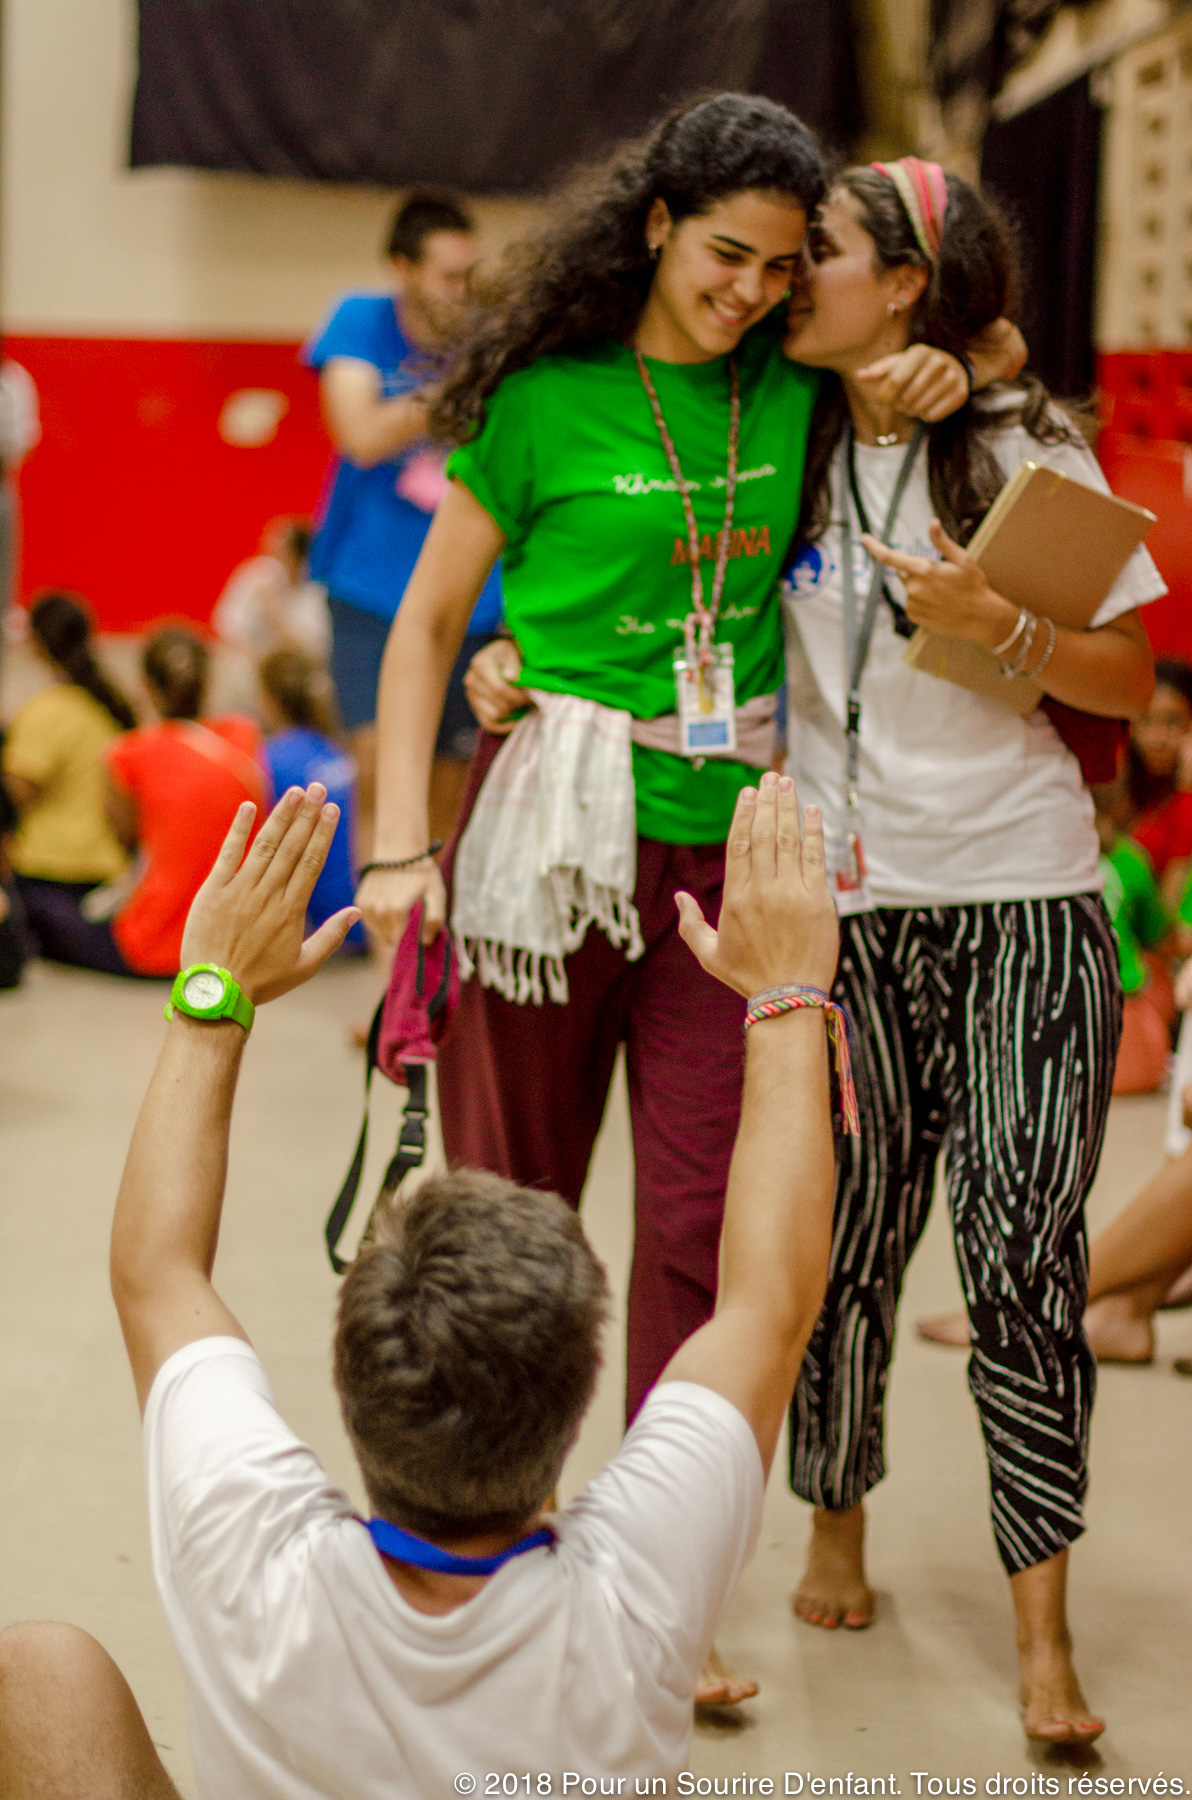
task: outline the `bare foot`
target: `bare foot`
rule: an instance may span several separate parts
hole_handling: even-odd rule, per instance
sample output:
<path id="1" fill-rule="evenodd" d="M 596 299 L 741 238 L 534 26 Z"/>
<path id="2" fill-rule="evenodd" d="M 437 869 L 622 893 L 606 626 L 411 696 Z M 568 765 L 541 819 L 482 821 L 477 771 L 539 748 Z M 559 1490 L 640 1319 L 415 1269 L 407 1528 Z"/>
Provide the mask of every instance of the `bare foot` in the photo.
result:
<path id="1" fill-rule="evenodd" d="M 1128 1293 L 1108 1295 L 1090 1304 L 1084 1315 L 1085 1330 L 1091 1347 L 1098 1362 L 1115 1363 L 1149 1364 L 1153 1361 L 1155 1345 L 1153 1328 L 1149 1311 L 1140 1313 Z"/>
<path id="2" fill-rule="evenodd" d="M 838 1512 L 816 1508 L 811 1542 L 803 1578 L 792 1599 L 793 1611 L 806 1622 L 832 1629 L 843 1623 L 848 1629 L 862 1629 L 873 1622 L 875 1600 L 864 1574 L 864 1507 L 860 1504 Z"/>
<path id="3" fill-rule="evenodd" d="M 967 1314 L 960 1312 L 954 1314 L 940 1315 L 916 1321 L 916 1333 L 925 1340 L 950 1346 L 968 1348 L 972 1342 Z"/>
<path id="4" fill-rule="evenodd" d="M 1072 1664 L 1070 1644 L 1062 1642 L 1057 1644 L 1037 1644 L 1029 1649 L 1020 1648 L 1021 1684 L 1020 1697 L 1025 1732 L 1030 1739 L 1051 1744 L 1073 1746 L 1090 1744 L 1105 1730 L 1105 1720 L 1089 1712 Z"/>
<path id="5" fill-rule="evenodd" d="M 696 1706 L 715 1705 L 735 1705 L 758 1694 L 758 1683 L 754 1680 L 736 1676 L 726 1665 L 714 1646 L 708 1653 L 695 1694 Z"/>

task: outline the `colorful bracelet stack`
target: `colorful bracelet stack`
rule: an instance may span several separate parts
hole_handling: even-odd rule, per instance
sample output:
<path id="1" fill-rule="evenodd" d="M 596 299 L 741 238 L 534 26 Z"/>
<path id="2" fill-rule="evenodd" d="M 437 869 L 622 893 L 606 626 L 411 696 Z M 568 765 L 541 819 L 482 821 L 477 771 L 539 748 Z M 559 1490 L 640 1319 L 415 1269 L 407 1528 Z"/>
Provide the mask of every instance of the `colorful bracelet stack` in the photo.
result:
<path id="1" fill-rule="evenodd" d="M 799 1009 L 812 1008 L 825 1011 L 829 1036 L 832 1043 L 840 1093 L 842 1118 L 846 1134 L 860 1137 L 859 1115 L 851 1066 L 850 1043 L 851 1026 L 847 1013 L 824 992 L 813 986 L 802 984 L 789 984 L 760 993 L 749 1000 L 745 1017 L 746 1029 L 759 1022 Z"/>

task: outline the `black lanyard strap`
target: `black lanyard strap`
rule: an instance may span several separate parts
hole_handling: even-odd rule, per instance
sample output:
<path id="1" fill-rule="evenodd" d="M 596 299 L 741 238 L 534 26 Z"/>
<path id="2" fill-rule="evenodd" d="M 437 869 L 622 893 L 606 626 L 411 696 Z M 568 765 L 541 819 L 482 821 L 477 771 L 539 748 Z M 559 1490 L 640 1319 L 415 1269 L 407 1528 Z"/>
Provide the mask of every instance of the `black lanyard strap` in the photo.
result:
<path id="1" fill-rule="evenodd" d="M 857 472 L 855 450 L 855 436 L 850 432 L 847 443 L 847 469 L 849 486 L 858 522 L 863 532 L 872 534 L 872 529 L 861 491 Z M 888 571 L 883 570 L 882 595 L 893 616 L 894 628 L 897 634 L 908 639 L 914 634 L 915 627 L 909 619 L 905 609 L 892 592 Z"/>
<path id="2" fill-rule="evenodd" d="M 855 804 L 859 762 L 859 741 L 861 708 L 860 685 L 871 643 L 878 608 L 884 589 L 886 569 L 875 560 L 863 614 L 858 620 L 853 553 L 851 479 L 855 461 L 855 433 L 851 419 L 846 428 L 845 454 L 847 477 L 842 484 L 841 565 L 847 691 L 846 712 L 846 749 L 849 804 Z M 902 462 L 881 533 L 882 542 L 889 542 L 910 475 L 925 435 L 925 427 L 917 422 Z M 868 530 L 867 521 L 860 506 L 858 510 L 862 529 Z"/>

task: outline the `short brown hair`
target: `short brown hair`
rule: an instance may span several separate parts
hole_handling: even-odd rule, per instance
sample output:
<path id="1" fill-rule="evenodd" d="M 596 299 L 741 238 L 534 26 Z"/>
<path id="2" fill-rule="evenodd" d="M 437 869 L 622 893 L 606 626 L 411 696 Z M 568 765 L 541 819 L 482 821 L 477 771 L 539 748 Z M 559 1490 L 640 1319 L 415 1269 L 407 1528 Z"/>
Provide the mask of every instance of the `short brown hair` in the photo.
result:
<path id="1" fill-rule="evenodd" d="M 373 1235 L 349 1271 L 341 1292 L 335 1341 L 335 1379 L 345 1423 L 375 1512 L 440 1542 L 515 1528 L 532 1516 L 553 1489 L 571 1441 L 590 1400 L 600 1365 L 600 1333 L 607 1311 L 607 1281 L 573 1210 L 557 1196 L 525 1189 L 490 1173 L 462 1170 L 429 1178 L 408 1202 L 390 1201 L 379 1210 Z"/>
<path id="2" fill-rule="evenodd" d="M 294 647 L 283 646 L 265 655 L 258 665 L 258 675 L 263 691 L 273 701 L 289 727 L 309 728 L 328 736 L 333 731 L 332 688 L 329 676 L 306 652 Z"/>
<path id="3" fill-rule="evenodd" d="M 390 258 L 401 256 L 414 265 L 420 263 L 425 255 L 426 238 L 436 233 L 471 234 L 474 230 L 473 221 L 453 195 L 439 190 L 419 190 L 409 195 L 393 216 L 385 251 Z"/>

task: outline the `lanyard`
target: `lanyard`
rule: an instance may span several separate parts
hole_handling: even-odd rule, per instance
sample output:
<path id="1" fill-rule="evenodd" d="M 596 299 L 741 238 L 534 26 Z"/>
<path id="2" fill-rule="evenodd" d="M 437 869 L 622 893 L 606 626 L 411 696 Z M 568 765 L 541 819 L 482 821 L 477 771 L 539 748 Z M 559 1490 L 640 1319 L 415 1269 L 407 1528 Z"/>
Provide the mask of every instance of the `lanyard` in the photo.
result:
<path id="1" fill-rule="evenodd" d="M 702 673 L 713 660 L 713 639 L 725 580 L 738 474 L 740 417 L 740 394 L 739 375 L 735 355 L 728 358 L 731 387 L 730 419 L 727 460 L 726 502 L 723 526 L 719 535 L 710 604 L 705 604 L 699 533 L 690 493 L 647 366 L 640 350 L 633 350 L 640 377 L 649 399 L 670 470 L 680 494 L 687 526 L 692 592 L 692 612 L 683 624 L 688 669 L 699 665 Z M 699 631 L 698 656 L 695 636 L 697 624 Z"/>
<path id="2" fill-rule="evenodd" d="M 850 435 L 847 444 L 847 469 L 849 485 L 857 518 L 863 532 L 872 534 L 872 529 L 860 488 L 856 464 L 854 436 Z M 882 594 L 893 616 L 894 628 L 897 634 L 907 639 L 913 636 L 916 628 L 909 619 L 905 607 L 899 602 L 891 591 L 888 569 L 883 576 Z"/>
<path id="3" fill-rule="evenodd" d="M 848 804 L 855 807 L 859 764 L 859 742 L 861 707 L 860 684 L 871 642 L 878 605 L 885 586 L 886 569 L 875 560 L 863 616 L 858 622 L 855 582 L 849 484 L 844 484 L 841 530 L 841 568 L 847 685 L 846 735 Z M 888 543 L 910 475 L 925 434 L 923 424 L 917 422 L 903 459 L 880 537 Z M 850 472 L 854 463 L 855 434 L 851 420 L 846 429 L 846 462 Z"/>
<path id="4" fill-rule="evenodd" d="M 383 1519 L 373 1518 L 367 1522 L 367 1528 L 378 1551 L 389 1558 L 441 1573 L 472 1576 L 489 1576 L 507 1562 L 534 1549 L 555 1543 L 554 1533 L 546 1527 L 538 1529 L 506 1549 L 490 1556 L 473 1557 L 457 1556 Z"/>

